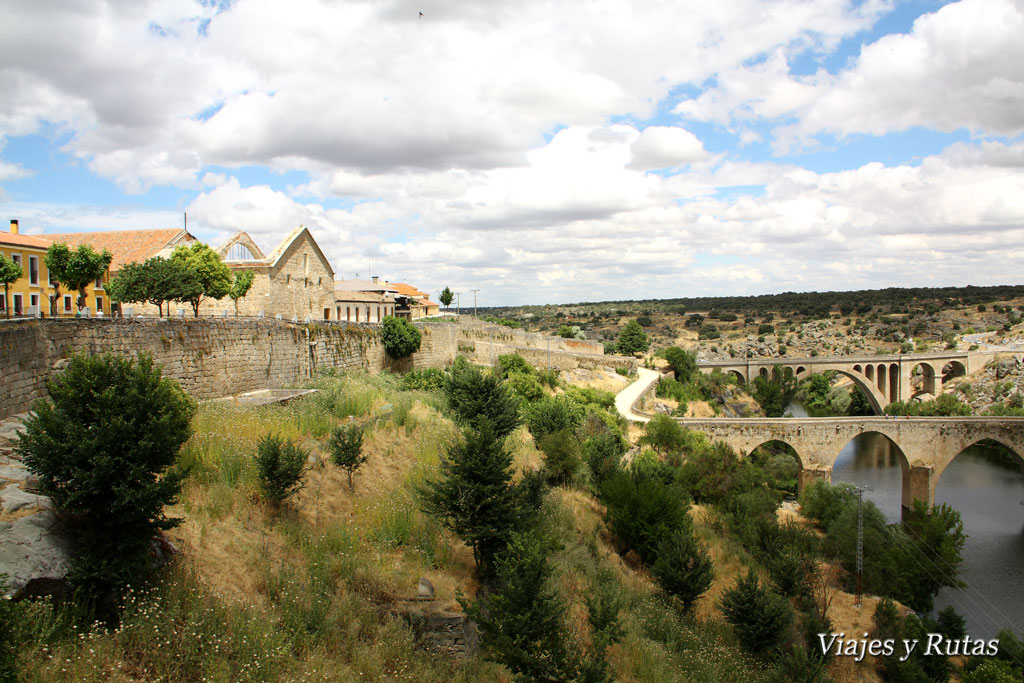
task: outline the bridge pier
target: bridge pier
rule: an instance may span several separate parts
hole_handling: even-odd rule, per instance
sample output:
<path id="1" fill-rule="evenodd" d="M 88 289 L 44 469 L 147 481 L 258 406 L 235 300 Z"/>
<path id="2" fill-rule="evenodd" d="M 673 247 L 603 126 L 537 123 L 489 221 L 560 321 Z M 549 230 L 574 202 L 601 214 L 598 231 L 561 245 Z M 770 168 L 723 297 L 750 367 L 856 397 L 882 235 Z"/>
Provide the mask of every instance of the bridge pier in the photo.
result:
<path id="1" fill-rule="evenodd" d="M 904 468 L 902 472 L 902 499 L 901 504 L 904 511 L 910 510 L 915 499 L 919 499 L 926 502 L 930 508 L 934 502 L 934 485 L 933 468 L 929 466 L 914 466 Z"/>
<path id="2" fill-rule="evenodd" d="M 802 467 L 799 472 L 798 487 L 798 494 L 802 494 L 806 487 L 816 481 L 822 481 L 831 484 L 832 480 L 832 468 L 824 468 L 818 469 L 816 468 Z"/>

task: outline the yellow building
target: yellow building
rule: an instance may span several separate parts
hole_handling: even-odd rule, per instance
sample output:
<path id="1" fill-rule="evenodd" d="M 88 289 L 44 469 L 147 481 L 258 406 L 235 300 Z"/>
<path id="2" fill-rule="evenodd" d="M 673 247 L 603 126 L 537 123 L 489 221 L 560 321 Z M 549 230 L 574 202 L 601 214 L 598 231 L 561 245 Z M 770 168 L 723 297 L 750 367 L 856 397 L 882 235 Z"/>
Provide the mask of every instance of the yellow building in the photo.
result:
<path id="1" fill-rule="evenodd" d="M 0 317 L 7 318 L 9 306 L 11 316 L 74 316 L 77 311 L 75 304 L 78 294 L 61 289 L 59 297 L 55 300 L 56 289 L 50 278 L 45 263 L 45 257 L 48 247 L 55 241 L 46 236 L 20 235 L 18 220 L 11 220 L 9 233 L 0 232 L 0 253 L 22 266 L 23 276 L 9 286 L 10 297 L 3 297 L 2 285 L 0 285 Z M 105 276 L 86 288 L 86 302 L 91 314 L 110 315 L 110 301 L 103 286 L 109 275 L 109 271 Z"/>

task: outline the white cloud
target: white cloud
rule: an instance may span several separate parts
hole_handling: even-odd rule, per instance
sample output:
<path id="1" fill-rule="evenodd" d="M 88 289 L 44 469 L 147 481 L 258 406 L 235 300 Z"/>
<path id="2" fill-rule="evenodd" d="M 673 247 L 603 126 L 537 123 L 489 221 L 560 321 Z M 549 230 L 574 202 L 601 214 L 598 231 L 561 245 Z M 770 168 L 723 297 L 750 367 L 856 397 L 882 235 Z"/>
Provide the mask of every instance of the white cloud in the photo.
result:
<path id="1" fill-rule="evenodd" d="M 706 160 L 709 156 L 699 139 L 691 132 L 679 127 L 651 126 L 644 129 L 631 147 L 633 157 L 630 167 L 642 170 L 658 169 L 678 166 L 689 163 Z"/>

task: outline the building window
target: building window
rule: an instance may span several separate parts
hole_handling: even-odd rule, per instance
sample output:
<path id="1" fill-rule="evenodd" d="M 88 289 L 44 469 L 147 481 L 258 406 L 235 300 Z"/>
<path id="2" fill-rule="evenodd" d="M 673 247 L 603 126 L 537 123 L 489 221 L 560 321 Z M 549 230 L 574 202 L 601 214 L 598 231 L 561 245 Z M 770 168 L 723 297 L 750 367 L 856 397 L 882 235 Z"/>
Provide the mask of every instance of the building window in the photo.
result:
<path id="1" fill-rule="evenodd" d="M 96 296 L 96 312 L 98 313 L 103 311 L 103 307 L 104 299 L 100 296 Z"/>
<path id="2" fill-rule="evenodd" d="M 309 269 L 308 254 L 303 254 L 303 269 L 304 277 L 308 278 L 309 274 Z"/>
<path id="3" fill-rule="evenodd" d="M 70 312 L 72 309 L 72 299 L 71 295 L 63 295 L 63 308 L 65 312 Z"/>
<path id="4" fill-rule="evenodd" d="M 323 310 L 324 314 L 324 319 L 329 321 L 330 317 L 330 309 L 328 308 L 324 308 Z"/>
<path id="5" fill-rule="evenodd" d="M 30 308 L 34 309 L 34 312 L 37 313 L 39 312 L 39 294 L 30 294 Z"/>
<path id="6" fill-rule="evenodd" d="M 14 315 L 19 316 L 23 314 L 23 295 L 19 293 L 15 293 L 13 296 L 13 307 Z"/>
<path id="7" fill-rule="evenodd" d="M 94 289 L 99 290 L 100 290 L 104 289 L 103 285 L 102 280 L 101 278 L 97 278 L 95 281 L 94 285 Z"/>
<path id="8" fill-rule="evenodd" d="M 227 260 L 232 261 L 246 261 L 257 260 L 251 252 L 246 245 L 236 242 L 231 247 L 228 254 Z"/>
<path id="9" fill-rule="evenodd" d="M 359 322 L 359 306 L 355 307 L 355 322 Z"/>
<path id="10" fill-rule="evenodd" d="M 51 288 L 55 288 L 55 284 L 52 277 L 52 273 L 48 270 L 47 277 L 47 282 L 49 287 Z"/>
<path id="11" fill-rule="evenodd" d="M 29 282 L 31 286 L 39 286 L 39 260 L 38 256 L 31 255 L 28 257 L 29 267 L 28 269 L 29 273 Z"/>
<path id="12" fill-rule="evenodd" d="M 346 322 L 351 321 L 351 310 L 349 306 L 346 306 Z"/>
<path id="13" fill-rule="evenodd" d="M 15 263 L 19 265 L 23 264 L 22 263 L 22 255 L 19 253 L 12 253 L 11 256 L 11 260 Z"/>
<path id="14" fill-rule="evenodd" d="M 6 297 L 4 296 L 0 296 L 0 313 L 2 313 L 6 314 Z"/>

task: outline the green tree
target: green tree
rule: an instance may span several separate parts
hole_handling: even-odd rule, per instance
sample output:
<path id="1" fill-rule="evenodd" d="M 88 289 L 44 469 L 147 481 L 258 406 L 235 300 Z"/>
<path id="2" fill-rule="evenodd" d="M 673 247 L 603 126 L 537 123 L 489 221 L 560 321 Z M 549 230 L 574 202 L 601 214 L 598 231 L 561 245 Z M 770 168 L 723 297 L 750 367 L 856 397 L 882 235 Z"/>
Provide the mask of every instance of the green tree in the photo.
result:
<path id="1" fill-rule="evenodd" d="M 669 347 L 663 351 L 663 356 L 674 373 L 676 380 L 684 384 L 689 383 L 694 373 L 697 372 L 697 360 L 694 354 L 679 347 Z"/>
<path id="2" fill-rule="evenodd" d="M 483 373 L 460 357 L 452 367 L 445 382 L 445 394 L 458 422 L 464 425 L 471 425 L 485 418 L 498 438 L 503 439 L 519 426 L 521 419 L 519 413 L 520 402 L 495 373 Z"/>
<path id="3" fill-rule="evenodd" d="M 142 263 L 131 263 L 124 265 L 107 288 L 113 300 L 125 303 L 150 303 L 158 307 L 158 312 L 162 317 L 164 302 L 168 303 L 168 314 L 170 314 L 169 303 L 173 301 L 190 301 L 203 290 L 194 273 L 181 262 L 172 261 L 161 257 L 154 257 Z"/>
<path id="4" fill-rule="evenodd" d="M 383 319 L 381 330 L 381 337 L 385 350 L 389 356 L 397 360 L 405 358 L 419 350 L 421 343 L 421 332 L 406 319 L 390 316 Z"/>
<path id="5" fill-rule="evenodd" d="M 11 310 L 9 296 L 9 288 L 11 284 L 21 278 L 23 273 L 23 267 L 0 252 L 0 281 L 4 286 L 4 301 L 7 317 L 11 318 Z"/>
<path id="6" fill-rule="evenodd" d="M 235 314 L 237 318 L 238 315 L 238 300 L 245 297 L 252 287 L 254 280 L 254 273 L 250 270 L 242 270 L 235 273 L 231 288 L 228 295 L 234 301 Z"/>
<path id="7" fill-rule="evenodd" d="M 661 588 L 667 593 L 681 601 L 684 612 L 689 612 L 696 601 L 711 585 L 714 577 L 714 569 L 709 553 L 697 540 L 691 524 L 684 524 L 663 539 L 657 549 L 657 558 L 652 568 L 652 572 Z"/>
<path id="8" fill-rule="evenodd" d="M 724 593 L 719 606 L 726 619 L 733 627 L 742 645 L 751 652 L 762 653 L 779 646 L 785 640 L 787 630 L 793 619 L 793 612 L 787 601 L 780 596 L 761 586 L 756 574 L 750 570 L 745 577 L 738 580 L 735 586 Z"/>
<path id="9" fill-rule="evenodd" d="M 772 367 L 771 377 L 757 376 L 751 384 L 752 395 L 765 412 L 767 417 L 782 417 L 786 409 L 792 401 L 797 391 L 797 383 L 790 369 L 779 365 Z"/>
<path id="10" fill-rule="evenodd" d="M 424 509 L 436 517 L 472 549 L 477 568 L 488 568 L 496 555 L 503 549 L 516 525 L 519 497 L 516 488 L 512 486 L 512 454 L 504 447 L 503 440 L 485 416 L 474 421 L 474 425 L 463 432 L 462 438 L 451 444 L 442 456 L 440 466 L 441 478 L 426 483 L 419 493 Z"/>
<path id="11" fill-rule="evenodd" d="M 232 288 L 232 278 L 230 269 L 222 261 L 218 253 L 207 245 L 197 241 L 188 246 L 179 244 L 171 254 L 171 261 L 182 264 L 194 277 L 200 288 L 187 292 L 188 296 L 181 299 L 191 304 L 196 318 L 203 298 L 221 299 L 229 294 Z"/>
<path id="12" fill-rule="evenodd" d="M 639 323 L 636 320 L 632 320 L 621 329 L 617 342 L 617 350 L 619 354 L 630 355 L 637 352 L 645 352 L 649 348 L 650 342 L 648 337 Z"/>
<path id="13" fill-rule="evenodd" d="M 338 425 L 332 431 L 328 442 L 333 462 L 347 472 L 349 489 L 353 489 L 352 475 L 369 457 L 361 452 L 364 435 L 364 429 L 356 425 Z"/>
<path id="14" fill-rule="evenodd" d="M 71 290 L 77 290 L 79 294 L 76 304 L 79 311 L 86 306 L 86 289 L 88 285 L 103 277 L 112 260 L 112 254 L 106 249 L 98 253 L 90 245 L 81 245 L 72 251 L 65 243 L 50 244 L 45 259 L 51 280 Z"/>
<path id="15" fill-rule="evenodd" d="M 905 515 L 902 529 L 895 530 L 896 534 L 905 533 L 909 543 L 899 543 L 900 571 L 904 578 L 902 593 L 895 596 L 916 610 L 928 611 L 932 609 L 934 597 L 943 586 L 957 587 L 961 586 L 958 574 L 963 549 L 966 539 L 960 514 L 950 506 L 942 504 L 929 507 L 925 501 L 915 499 L 910 510 Z"/>
<path id="16" fill-rule="evenodd" d="M 519 681 L 565 681 L 573 679 L 570 651 L 563 634 L 562 617 L 566 608 L 551 585 L 552 570 L 548 560 L 549 546 L 535 534 L 518 533 L 511 536 L 507 549 L 498 559 L 496 565 L 496 589 L 473 604 L 465 605 L 466 613 L 478 623 L 483 643 L 492 658 L 508 667 Z"/>
<path id="17" fill-rule="evenodd" d="M 60 299 L 61 289 L 61 284 L 54 275 L 55 272 L 66 272 L 71 253 L 70 249 L 64 244 L 57 244 L 48 248 L 44 260 L 50 275 L 49 279 L 52 283 L 54 288 L 54 294 L 50 297 L 51 313 L 55 318 L 58 314 L 58 303 Z"/>
<path id="18" fill-rule="evenodd" d="M 556 485 L 568 484 L 573 478 L 582 464 L 581 448 L 579 441 L 571 430 L 564 429 L 560 431 L 548 434 L 539 440 L 538 447 L 544 455 L 544 463 L 543 472 L 549 484 Z"/>
<path id="19" fill-rule="evenodd" d="M 674 455 L 681 455 L 684 449 L 690 443 L 686 430 L 674 419 L 666 415 L 659 414 L 652 418 L 645 426 L 645 434 L 640 439 L 638 443 L 650 446 L 665 456 Z"/>
<path id="20" fill-rule="evenodd" d="M 528 404 L 524 410 L 525 421 L 534 439 L 538 441 L 547 435 L 564 430 L 574 432 L 581 424 L 585 417 L 585 408 L 576 401 L 566 395 L 546 397 Z"/>
<path id="21" fill-rule="evenodd" d="M 181 520 L 164 518 L 163 507 L 173 503 L 180 490 L 180 472 L 170 469 L 182 444 L 189 438 L 195 404 L 172 379 L 164 378 L 149 356 L 142 353 L 137 361 L 108 354 L 95 356 L 73 355 L 65 371 L 46 381 L 50 399 L 37 401 L 16 447 L 26 466 L 40 477 L 38 488 L 74 527 L 79 546 L 70 578 L 91 598 L 98 598 L 138 577 L 147 568 L 149 545 L 156 531 L 176 526 Z"/>
<path id="22" fill-rule="evenodd" d="M 689 523 L 687 511 L 690 502 L 684 492 L 655 476 L 644 473 L 618 471 L 607 478 L 601 487 L 601 499 L 607 509 L 607 519 L 613 532 L 626 546 L 636 551 L 645 562 L 653 562 L 657 557 L 657 549 L 662 540 Z"/>
<path id="23" fill-rule="evenodd" d="M 446 286 L 441 292 L 439 297 L 441 302 L 446 308 L 450 308 L 451 303 L 454 299 L 454 295 L 450 288 Z"/>
<path id="24" fill-rule="evenodd" d="M 256 460 L 259 487 L 265 498 L 275 505 L 279 505 L 303 487 L 303 477 L 309 455 L 307 451 L 290 440 L 273 434 L 266 434 L 258 440 Z"/>

